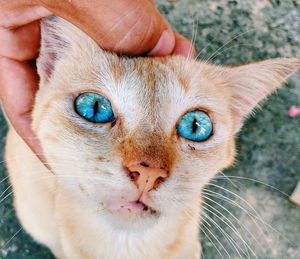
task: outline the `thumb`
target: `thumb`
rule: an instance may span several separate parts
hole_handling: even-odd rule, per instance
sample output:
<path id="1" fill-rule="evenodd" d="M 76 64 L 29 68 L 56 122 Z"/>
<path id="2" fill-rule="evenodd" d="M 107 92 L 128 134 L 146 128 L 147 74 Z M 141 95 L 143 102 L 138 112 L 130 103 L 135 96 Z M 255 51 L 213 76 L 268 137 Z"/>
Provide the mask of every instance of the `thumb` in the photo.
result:
<path id="1" fill-rule="evenodd" d="M 173 52 L 175 44 L 175 37 L 171 28 L 161 15 L 154 5 L 152 1 L 138 0 L 103 0 L 99 1 L 93 0 L 87 0 L 83 1 L 79 0 L 66 1 L 56 0 L 40 0 L 39 3 L 54 13 L 69 21 L 89 35 L 103 48 L 115 52 L 132 55 L 136 55 L 151 52 L 151 55 L 160 56 L 171 54 Z"/>

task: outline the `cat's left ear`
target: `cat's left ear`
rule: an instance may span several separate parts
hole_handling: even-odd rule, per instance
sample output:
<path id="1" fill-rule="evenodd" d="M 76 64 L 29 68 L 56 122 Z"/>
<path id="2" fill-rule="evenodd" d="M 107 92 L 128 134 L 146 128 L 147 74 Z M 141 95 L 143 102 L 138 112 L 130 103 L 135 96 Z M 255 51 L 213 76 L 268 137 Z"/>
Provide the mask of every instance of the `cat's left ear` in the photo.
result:
<path id="1" fill-rule="evenodd" d="M 279 58 L 275 59 L 271 59 L 234 67 L 228 67 L 223 70 L 226 79 L 225 80 L 227 86 L 230 90 L 231 100 L 230 99 L 232 113 L 234 122 L 234 127 L 235 133 L 239 131 L 242 125 L 244 118 L 248 116 L 256 105 L 280 87 L 289 76 L 300 68 L 300 58 Z"/>

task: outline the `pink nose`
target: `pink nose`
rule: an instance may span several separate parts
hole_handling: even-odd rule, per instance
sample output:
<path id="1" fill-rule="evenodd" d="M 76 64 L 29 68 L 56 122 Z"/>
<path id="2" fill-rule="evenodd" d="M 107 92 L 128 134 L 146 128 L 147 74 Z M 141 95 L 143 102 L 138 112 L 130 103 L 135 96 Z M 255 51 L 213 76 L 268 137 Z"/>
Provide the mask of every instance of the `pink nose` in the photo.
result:
<path id="1" fill-rule="evenodd" d="M 127 167 L 129 171 L 128 173 L 130 177 L 134 182 L 138 188 L 138 189 L 141 193 L 145 193 L 150 191 L 153 189 L 157 188 L 168 176 L 168 172 L 164 169 L 149 166 L 149 165 L 145 163 L 141 163 L 139 164 L 135 164 Z"/>

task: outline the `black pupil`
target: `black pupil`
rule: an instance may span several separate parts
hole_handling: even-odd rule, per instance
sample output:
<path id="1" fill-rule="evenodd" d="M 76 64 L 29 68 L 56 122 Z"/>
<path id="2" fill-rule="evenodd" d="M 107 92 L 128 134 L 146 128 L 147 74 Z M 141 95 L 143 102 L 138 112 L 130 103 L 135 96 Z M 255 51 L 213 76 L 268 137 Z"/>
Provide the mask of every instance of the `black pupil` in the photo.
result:
<path id="1" fill-rule="evenodd" d="M 100 103 L 99 105 L 99 101 L 97 101 L 94 103 L 93 112 L 94 117 L 97 113 L 99 108 Z"/>
<path id="2" fill-rule="evenodd" d="M 196 133 L 197 129 L 198 129 L 197 120 L 195 117 L 192 124 L 192 132 L 195 133 Z"/>

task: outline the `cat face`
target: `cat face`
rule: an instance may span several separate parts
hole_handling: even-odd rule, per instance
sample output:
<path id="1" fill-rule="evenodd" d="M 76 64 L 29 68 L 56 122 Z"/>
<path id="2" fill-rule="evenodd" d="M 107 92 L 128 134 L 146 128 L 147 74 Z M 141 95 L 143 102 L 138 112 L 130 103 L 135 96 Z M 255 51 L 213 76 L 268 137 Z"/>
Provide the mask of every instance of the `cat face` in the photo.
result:
<path id="1" fill-rule="evenodd" d="M 136 58 L 120 57 L 102 50 L 90 39 L 80 31 L 61 19 L 53 17 L 43 21 L 42 32 L 43 40 L 38 67 L 41 78 L 40 89 L 37 96 L 33 117 L 33 128 L 41 140 L 46 157 L 61 189 L 65 192 L 71 193 L 75 202 L 89 209 L 93 213 L 124 226 L 154 222 L 161 218 L 175 217 L 201 200 L 201 190 L 216 173 L 232 164 L 235 155 L 234 136 L 241 126 L 243 119 L 258 102 L 278 87 L 286 77 L 300 66 L 300 59 L 279 59 L 250 64 L 233 68 L 216 66 L 205 63 L 188 60 L 182 57 L 148 58 L 144 57 Z M 209 123 L 204 125 L 203 120 Z"/>

